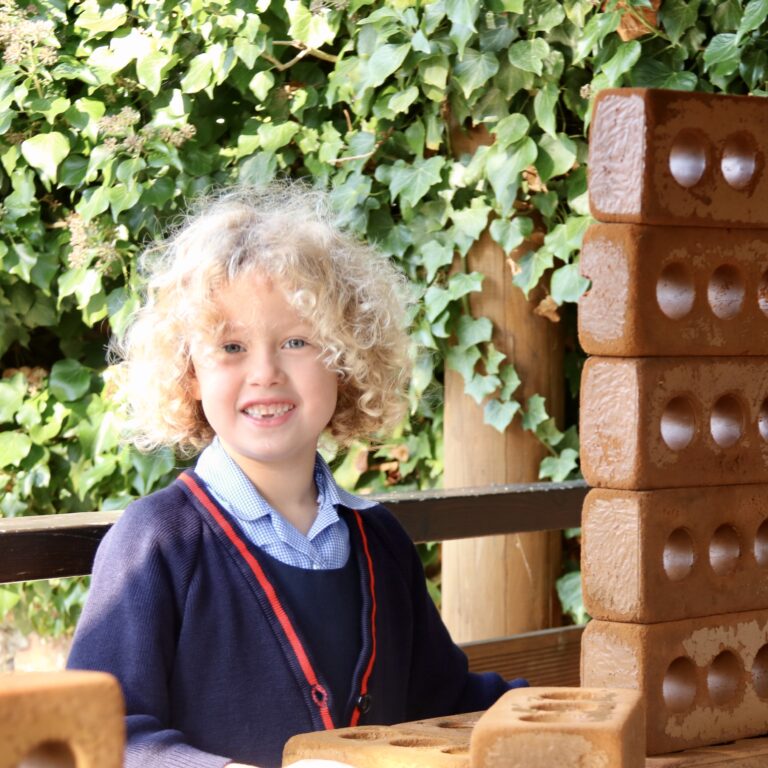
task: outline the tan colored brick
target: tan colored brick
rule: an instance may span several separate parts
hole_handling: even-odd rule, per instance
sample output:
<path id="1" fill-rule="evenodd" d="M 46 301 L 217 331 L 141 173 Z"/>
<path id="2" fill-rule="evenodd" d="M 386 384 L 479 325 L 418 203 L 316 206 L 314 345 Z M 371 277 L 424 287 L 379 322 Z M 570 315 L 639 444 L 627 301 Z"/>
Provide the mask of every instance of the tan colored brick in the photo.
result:
<path id="1" fill-rule="evenodd" d="M 650 623 L 768 608 L 768 484 L 671 489 L 639 492 L 592 489 L 585 500 L 582 521 L 582 574 L 585 608 L 592 617 L 606 620 Z"/>
<path id="2" fill-rule="evenodd" d="M 579 300 L 578 322 L 580 343 L 588 354 L 625 357 L 640 356 L 768 355 L 768 231 L 646 226 L 627 224 L 598 224 L 590 227 L 585 236 L 580 259 L 581 273 L 592 281 L 591 289 Z"/>
<path id="3" fill-rule="evenodd" d="M 363 726 L 302 734 L 292 737 L 286 744 L 283 754 L 283 766 L 303 758 L 318 758 L 341 761 L 358 768 L 469 768 L 469 739 L 473 727 L 482 713 L 474 713 L 416 721 L 390 726 Z"/>
<path id="4" fill-rule="evenodd" d="M 766 768 L 768 764 L 768 738 L 755 738 L 753 739 L 741 740 L 721 745 L 694 749 L 672 754 L 646 758 L 645 768 Z"/>
<path id="5" fill-rule="evenodd" d="M 687 358 L 618 358 L 592 357 L 586 362 L 582 377 L 580 425 L 582 472 L 592 487 L 644 490 L 669 487 L 704 486 L 765 482 L 768 478 L 768 358 L 719 357 Z"/>
<path id="6" fill-rule="evenodd" d="M 470 744 L 470 768 L 581 768 L 588 766 L 611 768 L 643 768 L 645 761 L 644 728 L 644 710 L 639 696 L 635 691 L 583 688 L 531 688 L 512 690 L 503 695 L 479 720 L 472 733 Z"/>
<path id="7" fill-rule="evenodd" d="M 122 768 L 125 737 L 123 701 L 117 680 L 102 672 L 74 672 L 0 674 L 0 768 L 16 768 L 24 759 L 28 765 L 75 765 L 79 768 Z"/>
<path id="8" fill-rule="evenodd" d="M 646 705 L 647 751 L 649 756 L 764 734 L 768 720 L 768 611 L 755 611 L 648 625 L 600 621 L 592 621 L 586 627 L 582 641 L 581 679 L 584 686 L 627 688 L 639 691 Z"/>
<path id="9" fill-rule="evenodd" d="M 768 227 L 768 210 L 764 202 L 768 197 L 765 159 L 768 155 L 768 101 L 755 97 L 630 88 L 603 90 L 597 95 L 591 124 L 588 185 L 592 212 L 598 220 L 684 226 L 713 226 Z"/>

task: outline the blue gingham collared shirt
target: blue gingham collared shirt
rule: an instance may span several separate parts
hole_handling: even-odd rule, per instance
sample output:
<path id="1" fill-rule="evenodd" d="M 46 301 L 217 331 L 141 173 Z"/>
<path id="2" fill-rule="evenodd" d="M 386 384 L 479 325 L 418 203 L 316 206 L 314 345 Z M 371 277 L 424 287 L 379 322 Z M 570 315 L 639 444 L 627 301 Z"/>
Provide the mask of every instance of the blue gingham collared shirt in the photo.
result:
<path id="1" fill-rule="evenodd" d="M 363 509 L 375 506 L 376 502 L 353 495 L 338 486 L 327 464 L 320 455 L 316 456 L 314 478 L 318 492 L 318 513 L 308 533 L 304 535 L 272 508 L 237 464 L 226 452 L 217 438 L 198 457 L 195 470 L 219 503 L 237 519 L 245 536 L 254 544 L 276 559 L 286 564 L 307 569 L 331 569 L 343 567 L 350 554 L 349 530 L 336 511 L 339 505 L 354 509 Z"/>

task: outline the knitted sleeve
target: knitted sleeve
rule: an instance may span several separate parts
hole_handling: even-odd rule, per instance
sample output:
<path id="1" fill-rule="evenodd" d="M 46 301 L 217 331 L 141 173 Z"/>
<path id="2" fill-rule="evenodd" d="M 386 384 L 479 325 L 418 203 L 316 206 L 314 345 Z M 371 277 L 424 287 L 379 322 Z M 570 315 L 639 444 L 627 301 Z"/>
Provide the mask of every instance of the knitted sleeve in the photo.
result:
<path id="1" fill-rule="evenodd" d="M 171 721 L 168 684 L 174 663 L 176 639 L 183 616 L 185 594 L 194 571 L 195 555 L 200 542 L 199 523 L 194 516 L 177 514 L 183 503 L 182 494 L 171 487 L 131 505 L 101 543 L 95 560 L 91 587 L 86 605 L 78 625 L 67 668 L 101 670 L 113 674 L 121 684 L 126 704 L 127 744 L 124 768 L 138 768 L 151 765 L 155 768 L 220 768 L 230 763 L 227 758 L 202 752 L 186 743 L 182 733 L 168 726 Z"/>
<path id="2" fill-rule="evenodd" d="M 411 540 L 391 513 L 386 512 L 380 519 L 385 526 L 410 585 L 413 626 L 411 669 L 409 692 L 409 719 L 418 719 L 483 710 L 491 706 L 500 695 L 510 688 L 528 684 L 523 680 L 506 681 L 496 673 L 473 673 L 469 671 L 466 655 L 453 641 L 426 587 L 424 571 L 417 551 Z"/>

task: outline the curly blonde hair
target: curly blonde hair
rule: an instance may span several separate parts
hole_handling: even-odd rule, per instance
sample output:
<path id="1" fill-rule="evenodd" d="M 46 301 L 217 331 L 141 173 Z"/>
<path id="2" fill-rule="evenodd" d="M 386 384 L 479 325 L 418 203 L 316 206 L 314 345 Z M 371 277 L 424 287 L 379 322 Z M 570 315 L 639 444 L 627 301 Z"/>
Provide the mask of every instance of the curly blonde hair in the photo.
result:
<path id="1" fill-rule="evenodd" d="M 337 227 L 326 194 L 301 183 L 283 181 L 263 187 L 235 187 L 201 200 L 173 234 L 143 254 L 140 264 L 146 278 L 143 301 L 120 340 L 111 342 L 112 359 L 119 362 L 116 379 L 120 397 L 128 406 L 131 440 L 143 451 L 170 445 L 182 455 L 194 455 L 215 436 L 192 392 L 193 372 L 190 347 L 200 338 L 210 337 L 218 326 L 216 297 L 220 288 L 247 274 L 264 275 L 281 287 L 292 306 L 313 326 L 326 366 L 339 374 L 338 404 L 327 431 L 342 447 L 357 439 L 370 439 L 395 427 L 405 415 L 410 368 L 409 339 L 405 326 L 409 292 L 406 279 L 383 254 Z"/>

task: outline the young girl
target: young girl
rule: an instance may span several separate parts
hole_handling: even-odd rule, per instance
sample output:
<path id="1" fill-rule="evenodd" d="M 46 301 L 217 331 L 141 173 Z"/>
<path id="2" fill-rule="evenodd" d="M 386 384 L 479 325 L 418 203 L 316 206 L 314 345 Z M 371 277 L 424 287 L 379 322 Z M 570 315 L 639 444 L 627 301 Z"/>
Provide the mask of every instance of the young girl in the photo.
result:
<path id="1" fill-rule="evenodd" d="M 427 592 L 420 561 L 407 535 L 386 508 L 341 490 L 316 449 L 324 432 L 341 444 L 385 432 L 403 417 L 409 363 L 404 317 L 407 285 L 385 257 L 335 228 L 323 194 L 301 185 L 282 183 L 263 189 L 234 189 L 207 203 L 172 237 L 145 257 L 148 278 L 146 298 L 119 349 L 136 445 L 146 450 L 168 445 L 187 455 L 202 451 L 196 465 L 168 487 L 130 505 L 99 547 L 89 598 L 77 630 L 69 667 L 110 671 L 120 680 L 127 703 L 127 767 L 214 768 L 236 764 L 280 766 L 283 743 L 295 733 L 359 724 L 392 723 L 486 708 L 510 685 L 494 674 L 469 674 L 465 655 L 453 644 Z"/>

